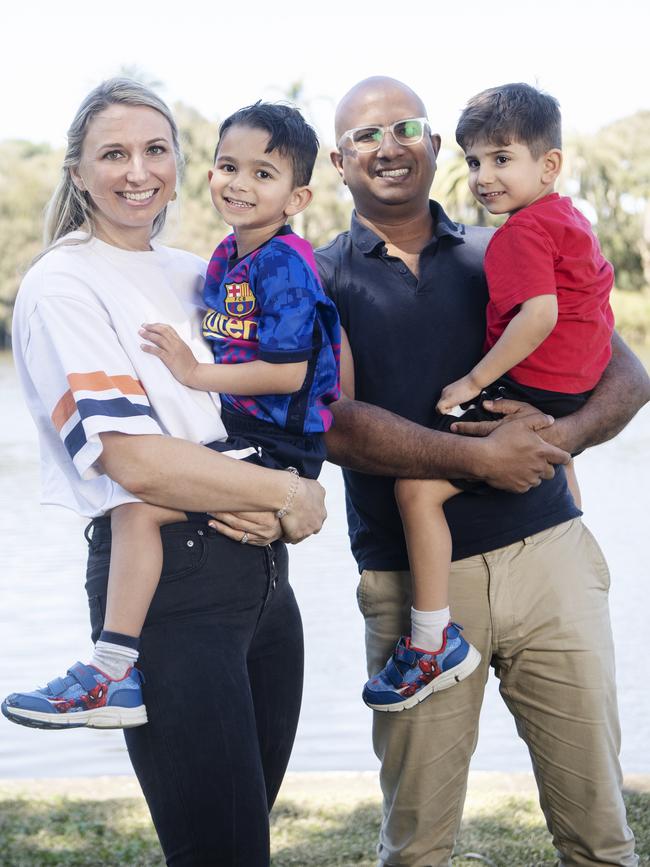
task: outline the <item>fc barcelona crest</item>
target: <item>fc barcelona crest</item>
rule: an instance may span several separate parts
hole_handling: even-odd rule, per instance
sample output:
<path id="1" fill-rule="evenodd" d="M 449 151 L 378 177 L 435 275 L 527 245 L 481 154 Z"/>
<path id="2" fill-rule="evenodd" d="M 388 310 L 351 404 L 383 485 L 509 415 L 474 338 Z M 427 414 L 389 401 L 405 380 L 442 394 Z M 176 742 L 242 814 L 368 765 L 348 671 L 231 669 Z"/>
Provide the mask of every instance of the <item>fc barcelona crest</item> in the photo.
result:
<path id="1" fill-rule="evenodd" d="M 245 317 L 252 313 L 256 306 L 256 300 L 248 282 L 236 283 L 225 284 L 226 295 L 225 302 L 226 311 L 231 315 L 237 317 Z"/>

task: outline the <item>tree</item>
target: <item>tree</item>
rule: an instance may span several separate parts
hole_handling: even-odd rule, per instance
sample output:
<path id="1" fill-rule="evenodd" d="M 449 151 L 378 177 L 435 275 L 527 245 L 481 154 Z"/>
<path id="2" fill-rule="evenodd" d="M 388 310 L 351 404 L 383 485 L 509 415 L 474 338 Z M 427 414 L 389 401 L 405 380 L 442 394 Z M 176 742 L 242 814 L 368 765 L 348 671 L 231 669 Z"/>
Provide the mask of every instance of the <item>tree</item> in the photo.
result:
<path id="1" fill-rule="evenodd" d="M 604 254 L 614 264 L 617 288 L 628 290 L 641 290 L 650 288 L 650 111 L 643 111 L 608 125 L 593 136 L 576 137 L 570 141 L 566 169 L 567 187 L 577 199 L 581 199 L 589 205 L 597 217 L 596 229 Z"/>

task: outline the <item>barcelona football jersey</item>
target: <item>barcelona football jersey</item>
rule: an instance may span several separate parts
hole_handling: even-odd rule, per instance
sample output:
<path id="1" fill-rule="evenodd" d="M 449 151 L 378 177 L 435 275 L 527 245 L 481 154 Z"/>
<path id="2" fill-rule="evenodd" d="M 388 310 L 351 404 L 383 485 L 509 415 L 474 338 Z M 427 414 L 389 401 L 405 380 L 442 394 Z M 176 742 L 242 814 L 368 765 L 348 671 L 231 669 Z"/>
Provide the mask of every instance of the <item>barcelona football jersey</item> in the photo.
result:
<path id="1" fill-rule="evenodd" d="M 206 275 L 204 298 L 208 310 L 203 321 L 203 335 L 211 343 L 216 364 L 233 364 L 261 360 L 271 363 L 307 362 L 307 372 L 301 389 L 293 394 L 242 396 L 222 393 L 222 402 L 228 409 L 256 417 L 297 435 L 321 433 L 329 429 L 333 418 L 327 406 L 340 396 L 339 377 L 340 327 L 337 310 L 320 285 L 311 245 L 285 226 L 265 244 L 238 260 L 235 235 L 228 235 L 213 253 Z"/>

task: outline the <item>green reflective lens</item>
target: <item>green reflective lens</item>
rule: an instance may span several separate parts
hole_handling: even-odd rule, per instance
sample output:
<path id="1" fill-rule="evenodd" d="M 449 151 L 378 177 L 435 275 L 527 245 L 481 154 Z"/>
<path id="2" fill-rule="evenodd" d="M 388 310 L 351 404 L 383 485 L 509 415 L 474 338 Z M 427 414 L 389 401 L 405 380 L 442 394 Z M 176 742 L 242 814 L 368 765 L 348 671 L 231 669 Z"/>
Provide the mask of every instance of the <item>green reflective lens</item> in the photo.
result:
<path id="1" fill-rule="evenodd" d="M 407 139 L 405 140 L 422 137 L 422 123 L 418 120 L 408 120 L 396 126 L 396 135 L 400 138 Z"/>

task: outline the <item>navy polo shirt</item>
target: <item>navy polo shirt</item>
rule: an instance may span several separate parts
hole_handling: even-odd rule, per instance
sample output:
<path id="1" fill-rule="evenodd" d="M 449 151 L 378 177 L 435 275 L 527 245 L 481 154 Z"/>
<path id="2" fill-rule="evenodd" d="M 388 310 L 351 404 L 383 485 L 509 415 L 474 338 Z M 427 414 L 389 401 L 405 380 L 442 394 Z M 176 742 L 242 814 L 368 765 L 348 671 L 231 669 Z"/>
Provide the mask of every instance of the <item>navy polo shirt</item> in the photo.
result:
<path id="1" fill-rule="evenodd" d="M 481 357 L 485 331 L 485 311 L 488 298 L 482 262 L 492 229 L 454 224 L 436 202 L 430 202 L 435 234 L 420 254 L 420 275 L 417 279 L 398 258 L 388 255 L 383 241 L 353 214 L 350 231 L 339 234 L 331 243 L 315 252 L 323 286 L 335 303 L 351 345 L 355 369 L 355 398 L 376 405 L 426 426 L 433 426 L 436 403 L 444 386 L 466 374 Z M 554 478 L 522 495 L 494 490 L 484 494 L 460 493 L 444 505 L 453 540 L 453 560 L 501 547 L 580 515 L 567 489 L 564 471 L 558 470 Z M 408 568 L 407 550 L 393 491 L 393 479 L 344 470 L 351 547 L 360 569 L 394 570 Z"/>

